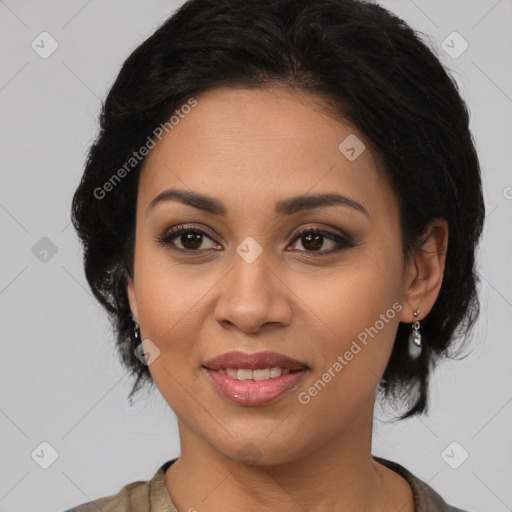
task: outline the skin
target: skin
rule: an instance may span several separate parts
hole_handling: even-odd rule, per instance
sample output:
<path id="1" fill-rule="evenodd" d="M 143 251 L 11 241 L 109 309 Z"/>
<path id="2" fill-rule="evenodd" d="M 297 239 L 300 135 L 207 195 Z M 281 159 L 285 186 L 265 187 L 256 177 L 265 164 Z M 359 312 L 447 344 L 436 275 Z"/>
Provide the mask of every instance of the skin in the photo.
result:
<path id="1" fill-rule="evenodd" d="M 216 88 L 197 96 L 198 105 L 149 152 L 141 172 L 137 205 L 134 279 L 126 284 L 131 308 L 144 339 L 149 338 L 161 352 L 149 368 L 155 384 L 178 418 L 182 456 L 165 472 L 167 491 L 180 511 L 249 510 L 309 511 L 348 510 L 413 512 L 414 504 L 411 488 L 401 476 L 371 459 L 372 418 L 377 386 L 389 359 L 399 322 L 413 322 L 413 312 L 420 309 L 420 321 L 429 313 L 438 295 L 443 276 L 448 233 L 446 222 L 437 219 L 430 224 L 426 242 L 408 263 L 403 260 L 397 199 L 378 170 L 376 158 L 362 134 L 349 124 L 343 124 L 324 114 L 320 98 L 287 88 L 274 87 L 267 90 Z M 272 350 L 305 362 L 310 369 L 297 387 L 270 405 L 248 407 L 234 405 L 216 392 L 201 364 L 211 357 L 237 349 L 253 352 Z M 308 390 L 366 328 L 373 325 L 396 301 L 403 307 L 306 406 L 299 402 L 298 393 Z M 331 205 L 278 217 L 274 211 L 275 202 L 298 194 L 340 193 L 365 206 L 368 216 L 349 206 Z M 210 195 L 225 204 L 227 215 L 223 217 L 174 201 L 161 202 L 148 212 L 148 203 L 169 187 Z M 155 240 L 182 223 L 207 232 L 199 246 L 200 255 L 175 252 Z M 301 226 L 324 229 L 333 234 L 349 233 L 356 245 L 325 255 L 338 244 L 326 236 L 317 245 L 295 235 Z M 365 150 L 355 161 L 349 161 L 337 147 L 351 133 L 367 144 Z M 264 250 L 256 260 L 248 264 L 235 250 L 250 235 Z M 242 456 L 249 442 L 259 450 L 256 465 L 245 465 Z M 183 237 L 174 238 L 174 248 L 183 249 Z"/>

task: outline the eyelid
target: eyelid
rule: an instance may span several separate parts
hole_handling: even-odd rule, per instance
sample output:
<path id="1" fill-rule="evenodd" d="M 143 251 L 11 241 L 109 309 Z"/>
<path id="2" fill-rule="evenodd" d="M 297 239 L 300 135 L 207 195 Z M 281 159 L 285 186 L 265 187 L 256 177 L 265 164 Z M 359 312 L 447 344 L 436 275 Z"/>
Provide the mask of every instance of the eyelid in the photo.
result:
<path id="1" fill-rule="evenodd" d="M 185 224 L 180 224 L 166 230 L 162 236 L 162 238 L 167 237 L 174 234 L 180 234 L 184 232 L 192 231 L 201 233 L 206 235 L 214 241 L 220 243 L 216 239 L 217 235 L 213 233 L 210 229 L 206 227 L 201 225 Z"/>
<path id="2" fill-rule="evenodd" d="M 306 225 L 301 227 L 293 233 L 294 240 L 301 235 L 305 233 L 313 232 L 332 237 L 337 237 L 347 242 L 352 241 L 352 237 L 347 233 L 345 233 L 336 228 L 331 226 L 326 228 L 325 226 Z M 332 230 L 337 232 L 330 231 Z"/>

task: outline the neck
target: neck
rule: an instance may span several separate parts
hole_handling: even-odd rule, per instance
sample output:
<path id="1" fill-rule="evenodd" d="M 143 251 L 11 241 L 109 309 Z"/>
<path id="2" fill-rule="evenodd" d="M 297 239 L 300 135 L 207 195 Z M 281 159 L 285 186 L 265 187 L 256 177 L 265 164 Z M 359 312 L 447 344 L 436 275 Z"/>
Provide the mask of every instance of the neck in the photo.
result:
<path id="1" fill-rule="evenodd" d="M 399 475 L 374 461 L 371 455 L 372 415 L 367 415 L 365 420 L 354 421 L 349 427 L 318 446 L 313 446 L 301 456 L 288 461 L 265 465 L 247 465 L 223 454 L 180 422 L 181 457 L 166 471 L 166 486 L 178 510 L 208 512 L 222 510 L 227 511 L 258 511 L 267 509 L 294 512 L 305 510 L 309 512 L 319 512 L 335 510 L 372 511 L 388 511 L 400 508 L 401 512 L 414 512 L 411 488 Z"/>

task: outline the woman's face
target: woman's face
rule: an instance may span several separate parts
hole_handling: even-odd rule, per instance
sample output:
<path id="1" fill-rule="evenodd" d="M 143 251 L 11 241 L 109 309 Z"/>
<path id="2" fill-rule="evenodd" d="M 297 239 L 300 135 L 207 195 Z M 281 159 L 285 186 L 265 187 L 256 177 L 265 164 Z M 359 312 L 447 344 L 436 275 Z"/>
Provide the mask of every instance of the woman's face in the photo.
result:
<path id="1" fill-rule="evenodd" d="M 134 281 L 127 284 L 131 307 L 140 328 L 150 359 L 150 371 L 158 389 L 178 417 L 181 435 L 235 460 L 257 459 L 269 464 L 294 460 L 337 438 L 364 432 L 367 437 L 370 427 L 376 388 L 389 358 L 399 321 L 410 322 L 415 308 L 407 294 L 412 276 L 402 257 L 397 201 L 376 169 L 376 163 L 363 135 L 350 125 L 344 125 L 319 112 L 317 98 L 286 89 L 250 90 L 219 88 L 195 97 L 197 101 L 149 153 L 140 176 L 137 207 Z M 176 194 L 151 204 L 156 197 L 170 189 L 186 194 L 200 194 L 203 199 L 181 202 Z M 208 362 L 220 355 L 235 351 L 257 356 L 252 361 L 230 357 L 216 365 Z M 258 359 L 258 353 L 271 351 L 298 361 L 294 369 L 279 359 Z M 171 229 L 184 225 L 188 231 L 158 243 Z M 331 201 L 321 200 L 322 195 L 331 195 Z"/>

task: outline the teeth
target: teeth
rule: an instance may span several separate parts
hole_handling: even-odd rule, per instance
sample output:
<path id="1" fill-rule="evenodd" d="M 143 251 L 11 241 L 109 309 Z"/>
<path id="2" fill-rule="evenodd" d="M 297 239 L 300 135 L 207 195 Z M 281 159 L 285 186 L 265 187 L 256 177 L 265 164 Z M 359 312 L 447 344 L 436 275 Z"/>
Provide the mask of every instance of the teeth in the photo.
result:
<path id="1" fill-rule="evenodd" d="M 248 369 L 240 369 L 230 368 L 217 370 L 222 374 L 225 374 L 231 378 L 236 379 L 241 381 L 250 380 L 260 381 L 265 380 L 276 378 L 290 373 L 290 369 L 284 369 L 277 367 L 271 367 L 273 368 L 258 369 L 254 370 Z"/>
<path id="2" fill-rule="evenodd" d="M 243 381 L 252 379 L 252 374 L 253 374 L 252 370 L 248 369 L 238 369 L 237 375 L 237 379 Z"/>
<path id="3" fill-rule="evenodd" d="M 272 369 L 269 368 L 265 369 L 260 369 L 254 370 L 252 371 L 253 379 L 256 381 L 258 381 L 270 379 L 271 375 L 271 370 Z"/>
<path id="4" fill-rule="evenodd" d="M 270 369 L 270 378 L 275 378 L 280 376 L 282 371 L 280 368 L 274 367 Z"/>

